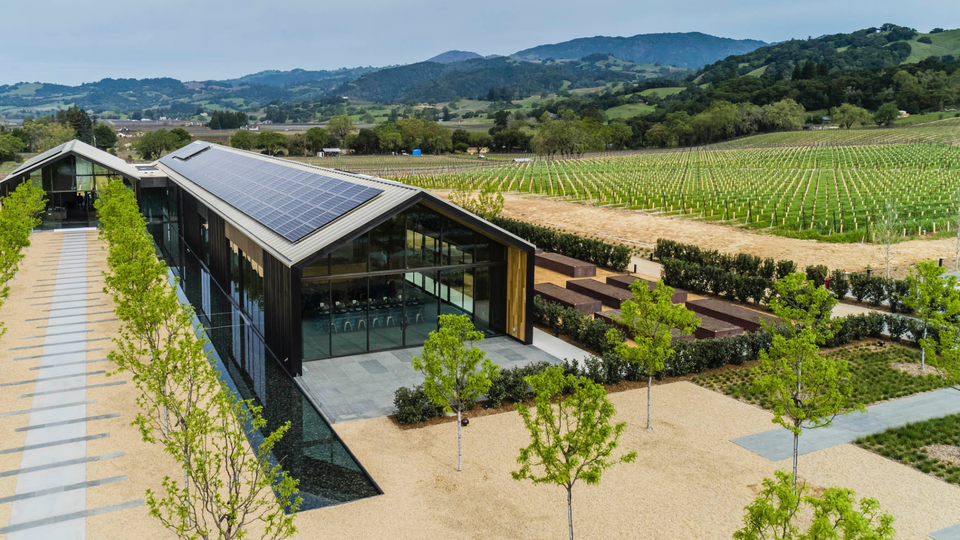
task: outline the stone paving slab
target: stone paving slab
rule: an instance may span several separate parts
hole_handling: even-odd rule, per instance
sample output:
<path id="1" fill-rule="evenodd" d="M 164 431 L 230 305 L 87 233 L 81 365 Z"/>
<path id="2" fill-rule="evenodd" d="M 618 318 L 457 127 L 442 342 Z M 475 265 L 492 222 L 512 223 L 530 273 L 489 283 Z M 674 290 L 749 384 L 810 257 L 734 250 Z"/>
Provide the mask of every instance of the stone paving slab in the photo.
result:
<path id="1" fill-rule="evenodd" d="M 928 536 L 934 540 L 960 540 L 960 524 L 959 524 L 931 533 Z"/>
<path id="2" fill-rule="evenodd" d="M 907 424 L 945 416 L 960 413 L 960 391 L 949 388 L 903 398 L 869 407 L 866 413 L 853 413 L 835 418 L 832 426 L 804 431 L 799 441 L 799 455 L 805 454 L 853 441 L 861 437 Z M 777 428 L 768 431 L 736 438 L 733 442 L 755 453 L 772 461 L 779 461 L 793 456 L 793 436 L 787 429 Z"/>
<path id="3" fill-rule="evenodd" d="M 405 349 L 367 353 L 345 357 L 305 362 L 301 381 L 315 400 L 319 403 L 332 423 L 342 422 L 386 416 L 396 412 L 393 403 L 395 391 L 402 386 L 410 387 L 423 383 L 423 376 L 412 368 L 411 359 L 422 352 L 422 346 Z M 476 344 L 486 352 L 491 361 L 503 368 L 523 366 L 540 360 L 559 365 L 561 359 L 535 346 L 525 345 L 507 337 L 493 337 Z"/>

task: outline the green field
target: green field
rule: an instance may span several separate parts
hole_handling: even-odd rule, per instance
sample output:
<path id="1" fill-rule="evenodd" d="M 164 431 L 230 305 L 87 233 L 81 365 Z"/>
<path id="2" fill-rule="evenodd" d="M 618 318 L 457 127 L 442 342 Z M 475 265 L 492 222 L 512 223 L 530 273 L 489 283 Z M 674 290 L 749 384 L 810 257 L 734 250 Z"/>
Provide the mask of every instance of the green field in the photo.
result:
<path id="1" fill-rule="evenodd" d="M 913 124 L 932 122 L 943 120 L 948 120 L 956 118 L 960 118 L 960 112 L 956 111 L 946 111 L 942 112 L 936 112 L 924 114 L 912 115 L 905 118 L 897 119 L 894 123 L 898 125 Z"/>
<path id="2" fill-rule="evenodd" d="M 836 129 L 816 131 L 796 131 L 762 134 L 733 140 L 711 145 L 711 149 L 724 149 L 821 145 L 850 145 L 873 144 L 915 143 L 957 144 L 960 140 L 960 118 L 948 118 L 941 121 L 932 122 L 919 126 L 912 126 L 900 128 L 873 128 L 848 130 Z"/>
<path id="3" fill-rule="evenodd" d="M 622 118 L 624 119 L 653 112 L 656 108 L 653 106 L 645 104 L 627 104 L 607 109 L 604 113 L 608 120 L 618 119 Z"/>
<path id="4" fill-rule="evenodd" d="M 642 96 L 647 96 L 654 95 L 661 98 L 681 92 L 686 89 L 683 87 L 666 87 L 664 88 L 653 88 L 645 90 L 639 93 Z"/>
<path id="5" fill-rule="evenodd" d="M 766 231 L 778 235 L 838 242 L 869 240 L 869 230 L 885 200 L 894 205 L 906 236 L 945 231 L 951 226 L 956 230 L 956 195 L 960 185 L 960 148 L 940 144 L 840 145 L 810 145 L 802 146 L 721 150 L 703 149 L 592 156 L 581 159 L 536 159 L 533 163 L 514 164 L 463 171 L 401 171 L 389 177 L 418 186 L 437 189 L 449 188 L 456 181 L 467 178 L 475 187 L 491 183 L 503 191 L 542 195 L 559 199 L 633 209 Z"/>
<path id="6" fill-rule="evenodd" d="M 931 56 L 941 56 L 952 55 L 956 56 L 960 51 L 960 29 L 955 29 L 933 34 L 918 34 L 913 40 L 907 41 L 911 47 L 911 53 L 904 63 L 916 63 Z M 929 37 L 933 43 L 930 44 L 921 43 L 916 40 L 922 37 Z"/>

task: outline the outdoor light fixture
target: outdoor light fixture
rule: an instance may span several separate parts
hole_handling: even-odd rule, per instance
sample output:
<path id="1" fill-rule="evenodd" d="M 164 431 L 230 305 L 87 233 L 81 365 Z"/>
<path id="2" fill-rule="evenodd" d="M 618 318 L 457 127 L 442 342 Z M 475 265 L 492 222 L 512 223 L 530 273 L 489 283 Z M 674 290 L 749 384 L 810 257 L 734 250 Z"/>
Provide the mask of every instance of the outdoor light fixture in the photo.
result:
<path id="1" fill-rule="evenodd" d="M 467 418 L 462 418 L 461 421 L 461 426 L 467 426 L 469 423 L 469 419 Z"/>
<path id="2" fill-rule="evenodd" d="M 885 342 L 882 340 L 878 340 L 877 344 L 879 347 L 883 347 L 885 346 Z"/>

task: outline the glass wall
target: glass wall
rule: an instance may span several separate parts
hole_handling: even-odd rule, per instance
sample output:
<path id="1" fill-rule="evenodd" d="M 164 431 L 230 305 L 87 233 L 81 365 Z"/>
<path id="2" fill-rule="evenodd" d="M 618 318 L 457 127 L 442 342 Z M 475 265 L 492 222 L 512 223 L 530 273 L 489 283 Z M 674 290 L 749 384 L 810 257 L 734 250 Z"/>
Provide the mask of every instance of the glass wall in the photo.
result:
<path id="1" fill-rule="evenodd" d="M 502 334 L 503 313 L 498 317 L 491 311 L 504 309 L 505 302 L 491 303 L 491 297 L 505 294 L 505 290 L 495 290 L 505 279 L 505 249 L 502 245 L 423 205 L 416 205 L 386 221 L 369 232 L 338 247 L 315 263 L 304 268 L 302 275 L 302 331 L 304 360 L 421 345 L 437 327 L 439 314 L 464 314 L 472 318 L 477 328 L 491 335 Z M 490 279 L 502 275 L 504 279 Z"/>
<path id="2" fill-rule="evenodd" d="M 47 201 L 41 224 L 41 229 L 53 229 L 67 227 L 80 227 L 95 226 L 97 222 L 94 204 L 97 190 L 102 189 L 111 179 L 122 179 L 122 176 L 112 172 L 101 166 L 76 156 L 67 156 L 32 172 L 29 176 L 24 176 L 22 180 L 28 180 L 46 192 Z"/>
<path id="3" fill-rule="evenodd" d="M 230 241 L 230 263 L 231 273 L 230 294 L 241 307 L 246 315 L 250 318 L 254 326 L 262 332 L 264 331 L 264 289 L 263 268 L 254 260 L 246 254 L 234 243 Z"/>

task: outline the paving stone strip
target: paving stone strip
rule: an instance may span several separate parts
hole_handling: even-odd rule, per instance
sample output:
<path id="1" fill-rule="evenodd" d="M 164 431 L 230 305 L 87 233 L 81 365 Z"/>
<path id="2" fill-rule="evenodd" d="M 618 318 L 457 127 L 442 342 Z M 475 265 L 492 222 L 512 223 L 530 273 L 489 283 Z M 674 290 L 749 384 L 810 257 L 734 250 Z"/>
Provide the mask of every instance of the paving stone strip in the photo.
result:
<path id="1" fill-rule="evenodd" d="M 88 456 L 87 442 L 109 437 L 109 433 L 87 433 L 91 423 L 119 417 L 121 413 L 89 414 L 87 406 L 97 402 L 86 397 L 89 389 L 118 386 L 126 381 L 98 383 L 97 376 L 105 375 L 106 370 L 91 370 L 90 364 L 105 362 L 107 358 L 87 359 L 88 353 L 104 349 L 93 345 L 112 338 L 92 336 L 88 315 L 110 315 L 109 310 L 91 311 L 96 308 L 109 308 L 102 300 L 98 274 L 94 267 L 100 264 L 86 259 L 98 251 L 92 244 L 97 238 L 84 232 L 65 232 L 42 233 L 50 252 L 35 266 L 45 269 L 43 279 L 34 284 L 31 290 L 44 296 L 28 296 L 25 300 L 49 300 L 30 306 L 50 306 L 42 311 L 48 316 L 31 319 L 44 334 L 26 337 L 43 343 L 5 348 L 38 353 L 11 359 L 35 362 L 29 369 L 36 377 L 26 381 L 1 381 L 0 387 L 27 386 L 19 398 L 32 400 L 29 406 L 0 416 L 28 416 L 27 423 L 12 430 L 25 435 L 22 447 L 0 449 L 0 454 L 20 454 L 19 468 L 0 472 L 0 477 L 15 477 L 16 486 L 13 494 L 0 498 L 0 505 L 10 505 L 9 523 L 0 522 L 0 535 L 9 540 L 86 540 L 86 517 L 142 506 L 144 501 L 109 501 L 120 503 L 92 508 L 87 507 L 87 490 L 127 480 L 124 476 L 88 480 L 87 463 L 123 457 L 123 451 Z"/>

